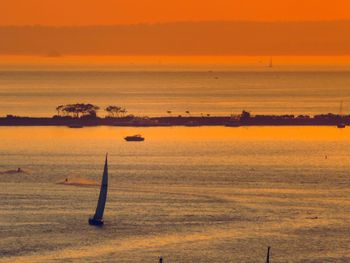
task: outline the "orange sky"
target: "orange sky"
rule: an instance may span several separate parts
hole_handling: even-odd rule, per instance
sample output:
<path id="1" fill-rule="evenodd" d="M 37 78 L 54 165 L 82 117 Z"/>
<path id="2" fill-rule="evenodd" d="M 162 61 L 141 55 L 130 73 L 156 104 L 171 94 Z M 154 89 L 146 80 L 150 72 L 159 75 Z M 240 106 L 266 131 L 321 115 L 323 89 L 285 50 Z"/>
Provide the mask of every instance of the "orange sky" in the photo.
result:
<path id="1" fill-rule="evenodd" d="M 144 22 L 161 22 L 184 21 L 223 20 L 243 20 L 266 21 L 287 20 L 291 21 L 308 20 L 341 20 L 350 19 L 350 0 L 214 0 L 117 0 L 1 0 L 0 17 L 0 25 L 29 25 L 33 24 L 54 25 L 90 25 L 113 24 L 130 24 Z"/>

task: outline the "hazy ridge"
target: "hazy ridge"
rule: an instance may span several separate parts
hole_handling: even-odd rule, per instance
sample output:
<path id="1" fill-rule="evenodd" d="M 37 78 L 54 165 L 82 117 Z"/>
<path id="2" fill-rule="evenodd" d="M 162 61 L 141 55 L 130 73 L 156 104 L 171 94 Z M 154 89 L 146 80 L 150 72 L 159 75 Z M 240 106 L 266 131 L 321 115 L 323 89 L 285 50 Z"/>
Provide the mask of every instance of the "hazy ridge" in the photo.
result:
<path id="1" fill-rule="evenodd" d="M 51 55 L 55 56 L 64 55 L 350 55 L 350 35 L 346 33 L 350 31 L 350 21 L 330 21 L 326 22 L 180 22 L 176 23 L 121 25 L 107 26 L 63 27 L 37 26 L 6 26 L 0 27 L 0 54 L 24 55 L 28 54 Z"/>

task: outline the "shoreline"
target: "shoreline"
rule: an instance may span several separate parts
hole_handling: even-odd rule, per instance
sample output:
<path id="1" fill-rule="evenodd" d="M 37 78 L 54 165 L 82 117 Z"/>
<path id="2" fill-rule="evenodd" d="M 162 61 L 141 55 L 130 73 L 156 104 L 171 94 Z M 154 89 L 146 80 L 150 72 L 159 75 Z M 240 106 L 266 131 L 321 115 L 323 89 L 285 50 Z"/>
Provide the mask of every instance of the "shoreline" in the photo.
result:
<path id="1" fill-rule="evenodd" d="M 346 125 L 350 125 L 350 116 L 343 116 L 332 114 L 327 114 L 325 115 L 316 115 L 312 117 L 305 115 L 296 116 L 292 115 L 259 115 L 247 117 L 214 117 L 154 117 L 150 118 L 146 117 L 134 117 L 132 116 L 116 118 L 106 117 L 107 118 L 93 117 L 84 117 L 78 118 L 53 116 L 55 117 L 22 117 L 9 115 L 6 117 L 0 117 L 0 126 L 67 126 L 71 128 L 77 128 L 97 126 L 141 127 L 158 127 L 181 126 L 193 127 L 208 126 L 244 127 L 247 126 L 336 126 L 340 124 Z"/>

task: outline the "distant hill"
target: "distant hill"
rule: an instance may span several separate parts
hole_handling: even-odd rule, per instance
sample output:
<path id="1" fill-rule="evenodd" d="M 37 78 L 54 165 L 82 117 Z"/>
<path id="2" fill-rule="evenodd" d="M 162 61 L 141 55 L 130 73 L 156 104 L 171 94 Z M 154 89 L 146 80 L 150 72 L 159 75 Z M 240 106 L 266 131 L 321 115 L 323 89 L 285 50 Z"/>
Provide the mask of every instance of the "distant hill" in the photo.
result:
<path id="1" fill-rule="evenodd" d="M 0 54 L 30 54 L 47 55 L 54 50 L 57 54 L 72 55 L 270 55 L 350 55 L 350 21 L 334 21 L 332 22 L 275 22 L 271 23 L 255 22 L 186 22 L 159 24 L 120 25 L 110 26 L 64 27 L 30 26 L 18 26 L 0 27 Z"/>

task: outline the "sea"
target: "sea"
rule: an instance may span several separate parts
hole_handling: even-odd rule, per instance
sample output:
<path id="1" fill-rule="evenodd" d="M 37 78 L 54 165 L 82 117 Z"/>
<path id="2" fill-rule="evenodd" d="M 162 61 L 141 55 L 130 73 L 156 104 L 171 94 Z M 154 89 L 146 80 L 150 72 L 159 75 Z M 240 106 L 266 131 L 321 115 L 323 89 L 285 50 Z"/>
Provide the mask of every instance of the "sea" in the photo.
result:
<path id="1" fill-rule="evenodd" d="M 178 263 L 265 262 L 267 247 L 271 247 L 271 262 L 350 262 L 350 130 L 333 127 L 152 127 L 100 127 L 73 129 L 66 127 L 0 127 L 0 262 L 158 262 L 161 255 L 164 262 Z M 0 115 L 41 116 L 53 116 L 57 105 L 80 102 L 92 103 L 101 106 L 100 116 L 104 115 L 103 108 L 109 105 L 120 105 L 136 116 L 198 115 L 205 114 L 216 116 L 237 114 L 244 109 L 256 114 L 314 114 L 338 112 L 341 100 L 345 114 L 350 104 L 350 73 L 345 71 L 290 71 L 242 72 L 237 71 L 135 72 L 103 71 L 22 71 L 2 70 L 0 74 Z M 109 186 L 103 228 L 88 225 L 88 219 L 95 211 L 106 152 L 109 164 Z M 145 142 L 126 142 L 123 137 L 141 133 L 145 138 Z"/>
<path id="2" fill-rule="evenodd" d="M 350 111 L 350 71 L 250 71 L 246 72 L 232 71 L 120 71 L 108 70 L 104 71 L 88 70 L 45 70 L 38 71 L 0 70 L 0 116 L 12 115 L 23 116 L 48 117 L 55 115 L 57 106 L 72 103 L 93 103 L 101 108 L 98 114 L 102 117 L 106 115 L 105 108 L 109 105 L 116 105 L 125 108 L 129 114 L 140 116 L 169 116 L 168 110 L 172 116 L 188 116 L 187 110 L 193 116 L 207 115 L 216 116 L 229 116 L 233 114 L 238 114 L 245 110 L 255 114 L 306 114 L 339 113 L 340 104 L 343 100 L 343 112 Z"/>

